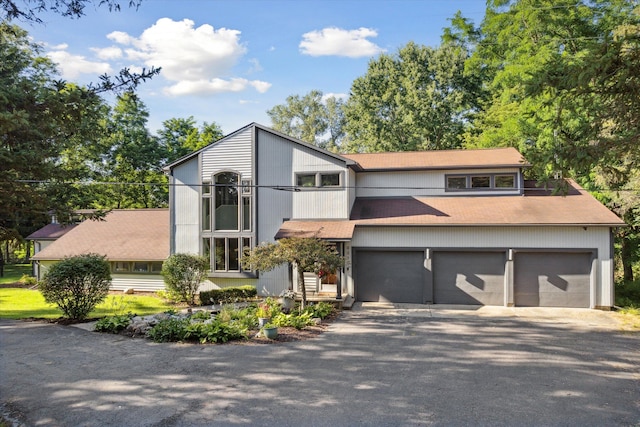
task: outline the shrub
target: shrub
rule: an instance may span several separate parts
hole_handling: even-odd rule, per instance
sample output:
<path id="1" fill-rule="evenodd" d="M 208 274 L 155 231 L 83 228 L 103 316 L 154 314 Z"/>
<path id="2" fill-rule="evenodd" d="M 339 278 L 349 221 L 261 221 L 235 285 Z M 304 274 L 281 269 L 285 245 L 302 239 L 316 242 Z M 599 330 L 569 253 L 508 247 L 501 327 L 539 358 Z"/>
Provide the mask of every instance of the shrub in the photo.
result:
<path id="1" fill-rule="evenodd" d="M 323 319 L 330 315 L 334 310 L 333 304 L 324 301 L 316 304 L 310 305 L 306 307 L 303 312 L 309 313 L 312 318 L 319 318 Z"/>
<path id="2" fill-rule="evenodd" d="M 23 274 L 19 281 L 25 285 L 30 286 L 36 286 L 38 283 L 36 278 L 32 276 L 26 275 L 28 274 Z"/>
<path id="3" fill-rule="evenodd" d="M 190 322 L 190 319 L 172 318 L 168 318 L 160 321 L 147 332 L 147 336 L 155 342 L 171 342 L 182 341 L 185 333 L 185 329 Z"/>
<path id="4" fill-rule="evenodd" d="M 194 305 L 198 289 L 200 285 L 206 276 L 206 271 L 208 263 L 206 258 L 197 255 L 187 254 L 173 254 L 163 264 L 161 272 L 170 296 L 173 293 L 179 296 L 179 301 Z"/>
<path id="5" fill-rule="evenodd" d="M 622 307 L 640 307 L 640 279 L 635 281 L 629 281 L 620 283 L 616 285 L 615 291 L 616 295 L 615 294 L 616 305 Z"/>
<path id="6" fill-rule="evenodd" d="M 308 312 L 304 311 L 300 314 L 296 313 L 284 314 L 286 313 L 280 313 L 273 317 L 271 322 L 276 326 L 285 327 L 293 327 L 297 329 L 302 329 L 314 323 L 311 316 Z"/>
<path id="7" fill-rule="evenodd" d="M 76 320 L 82 320 L 101 302 L 105 299 L 108 294 L 111 278 L 109 264 L 104 257 L 96 254 L 87 254 L 78 256 L 67 258 L 51 266 L 38 286 L 38 288 L 44 297 L 46 302 L 56 304 L 66 317 Z"/>
<path id="8" fill-rule="evenodd" d="M 131 323 L 132 315 L 130 314 L 125 314 L 123 315 L 118 315 L 108 316 L 98 320 L 96 323 L 94 331 L 98 332 L 106 332 L 115 334 L 125 329 Z"/>
<path id="9" fill-rule="evenodd" d="M 257 298 L 257 290 L 254 286 L 248 285 L 244 285 L 244 286 L 230 287 L 205 291 L 201 291 L 199 295 L 200 305 L 219 304 L 226 304 L 243 301 L 251 300 Z"/>

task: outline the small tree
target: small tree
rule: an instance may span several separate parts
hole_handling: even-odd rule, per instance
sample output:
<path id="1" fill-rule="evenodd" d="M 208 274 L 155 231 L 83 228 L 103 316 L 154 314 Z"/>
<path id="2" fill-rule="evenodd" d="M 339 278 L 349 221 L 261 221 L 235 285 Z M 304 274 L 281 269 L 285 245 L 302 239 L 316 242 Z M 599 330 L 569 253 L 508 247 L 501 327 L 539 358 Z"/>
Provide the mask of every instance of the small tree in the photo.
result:
<path id="1" fill-rule="evenodd" d="M 316 238 L 305 238 L 293 237 L 291 238 L 284 238 L 275 243 L 264 243 L 245 254 L 242 260 L 243 268 L 265 272 L 271 270 L 285 263 L 291 263 L 297 268 L 298 282 L 302 292 L 302 309 L 307 305 L 306 288 L 304 282 L 304 272 L 312 272 L 319 275 L 336 270 L 344 264 L 344 259 L 329 242 Z"/>
<path id="2" fill-rule="evenodd" d="M 61 309 L 66 317 L 76 320 L 82 320 L 101 302 L 105 299 L 108 294 L 111 280 L 110 267 L 104 256 L 93 254 L 85 254 L 77 256 L 66 258 L 50 267 L 38 287 L 47 302 L 55 304 Z"/>
<path id="3" fill-rule="evenodd" d="M 191 305 L 195 305 L 195 299 L 200 285 L 206 277 L 206 273 L 208 262 L 206 258 L 201 256 L 190 254 L 173 254 L 163 264 L 161 275 L 164 277 L 165 284 L 170 293 L 176 294 L 181 302 L 186 302 Z"/>

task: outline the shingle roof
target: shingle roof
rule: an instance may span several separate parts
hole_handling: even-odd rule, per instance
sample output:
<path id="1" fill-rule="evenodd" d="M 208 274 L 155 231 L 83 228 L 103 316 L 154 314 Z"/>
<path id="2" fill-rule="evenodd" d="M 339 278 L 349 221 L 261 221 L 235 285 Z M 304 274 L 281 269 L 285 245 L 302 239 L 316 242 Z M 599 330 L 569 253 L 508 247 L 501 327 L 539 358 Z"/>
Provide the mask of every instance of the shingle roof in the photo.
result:
<path id="1" fill-rule="evenodd" d="M 355 227 L 366 226 L 543 226 L 625 226 L 624 222 L 573 181 L 569 181 L 571 188 L 566 196 L 555 196 L 543 191 L 538 191 L 531 195 L 493 196 L 411 197 L 358 198 L 353 207 L 350 220 L 336 221 L 288 221 L 283 224 L 275 238 L 296 236 L 308 237 L 317 232 L 318 237 L 328 239 L 351 239 Z"/>
<path id="2" fill-rule="evenodd" d="M 322 239 L 335 240 L 348 240 L 352 238 L 355 226 L 355 222 L 346 220 L 326 221 L 301 221 L 291 220 L 285 222 L 278 231 L 275 237 L 277 239 L 292 237 L 317 237 Z"/>
<path id="3" fill-rule="evenodd" d="M 503 148 L 468 150 L 442 150 L 411 152 L 379 153 L 353 154 L 341 154 L 342 157 L 355 161 L 361 170 L 366 171 L 399 170 L 453 169 L 462 168 L 493 168 L 530 166 L 515 148 Z"/>
<path id="4" fill-rule="evenodd" d="M 135 261 L 158 261 L 166 259 L 169 255 L 169 209 L 137 209 L 135 210 L 114 210 L 107 214 L 103 221 L 86 220 L 71 230 L 37 254 L 31 258 L 37 260 L 56 260 L 70 256 L 74 256 L 91 252 L 103 255 L 110 260 Z"/>
<path id="5" fill-rule="evenodd" d="M 26 239 L 29 240 L 55 240 L 61 237 L 75 227 L 76 227 L 76 224 L 63 225 L 55 223 L 50 223 L 30 234 Z"/>

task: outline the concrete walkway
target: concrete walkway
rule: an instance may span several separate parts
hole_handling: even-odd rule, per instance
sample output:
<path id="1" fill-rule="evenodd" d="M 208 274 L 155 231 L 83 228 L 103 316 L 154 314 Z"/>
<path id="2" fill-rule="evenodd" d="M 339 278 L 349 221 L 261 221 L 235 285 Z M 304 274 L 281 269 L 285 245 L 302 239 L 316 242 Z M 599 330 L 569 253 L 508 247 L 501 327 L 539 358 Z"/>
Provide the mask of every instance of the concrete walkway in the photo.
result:
<path id="1" fill-rule="evenodd" d="M 490 315 L 487 309 L 399 306 L 391 308 L 365 305 L 344 313 L 321 337 L 302 342 L 271 345 L 218 345 L 162 344 L 57 325 L 0 320 L 0 399 L 6 414 L 27 426 L 360 426 L 364 425 L 505 426 L 631 426 L 640 424 L 640 334 L 624 332 L 607 323 L 613 313 L 573 311 L 565 313 L 544 309 L 536 315 L 535 310 L 503 309 Z"/>

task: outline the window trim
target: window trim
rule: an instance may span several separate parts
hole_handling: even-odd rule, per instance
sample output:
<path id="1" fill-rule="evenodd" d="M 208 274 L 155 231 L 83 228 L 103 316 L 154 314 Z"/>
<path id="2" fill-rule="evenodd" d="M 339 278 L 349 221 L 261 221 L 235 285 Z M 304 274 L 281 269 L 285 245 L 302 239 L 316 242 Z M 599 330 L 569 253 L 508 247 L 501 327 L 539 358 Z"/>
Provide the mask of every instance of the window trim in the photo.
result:
<path id="1" fill-rule="evenodd" d="M 329 190 L 344 189 L 344 171 L 301 171 L 296 173 L 295 171 L 293 180 L 294 186 L 297 190 L 305 191 L 322 189 Z M 304 186 L 298 185 L 298 179 L 302 176 L 315 176 L 315 186 Z M 326 176 L 329 175 L 337 175 L 339 181 L 338 185 L 322 185 L 322 176 Z"/>
<path id="2" fill-rule="evenodd" d="M 515 172 L 501 173 L 503 172 L 494 172 L 492 173 L 479 173 L 457 174 L 445 174 L 444 179 L 444 187 L 445 192 L 472 192 L 495 191 L 511 191 L 518 190 L 518 174 Z M 513 187 L 495 187 L 495 177 L 507 177 L 505 176 L 513 177 Z M 448 184 L 449 178 L 465 178 L 466 185 L 465 188 L 450 188 Z M 475 177 L 489 177 L 489 187 L 472 187 L 472 179 Z"/>
<path id="3" fill-rule="evenodd" d="M 147 275 L 160 275 L 162 270 L 153 270 L 153 265 L 159 262 L 162 266 L 163 261 L 151 261 L 135 260 L 133 261 L 110 261 L 110 271 L 114 274 L 124 274 Z M 147 265 L 147 271 L 136 271 L 133 266 L 137 263 L 143 263 Z M 127 265 L 127 270 L 116 270 L 116 266 L 119 262 Z"/>

